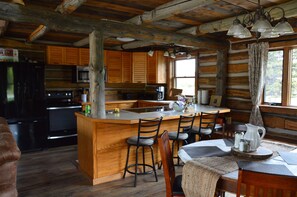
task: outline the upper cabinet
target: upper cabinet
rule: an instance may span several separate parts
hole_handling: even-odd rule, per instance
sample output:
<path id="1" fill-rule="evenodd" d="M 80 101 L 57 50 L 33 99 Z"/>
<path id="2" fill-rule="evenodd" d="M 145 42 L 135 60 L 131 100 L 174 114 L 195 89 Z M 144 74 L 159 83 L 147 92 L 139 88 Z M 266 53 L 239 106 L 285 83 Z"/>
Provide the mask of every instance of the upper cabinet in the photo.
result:
<path id="1" fill-rule="evenodd" d="M 135 83 L 146 83 L 147 81 L 146 77 L 147 69 L 147 53 L 145 52 L 133 52 L 132 55 L 132 68 L 133 72 L 132 77 L 132 82 Z"/>
<path id="2" fill-rule="evenodd" d="M 152 57 L 151 56 L 147 56 L 147 83 L 166 83 L 166 59 L 163 54 L 165 52 L 161 51 L 155 51 Z"/>
<path id="3" fill-rule="evenodd" d="M 79 59 L 79 55 L 78 57 L 79 52 L 78 48 L 67 47 L 53 46 L 47 46 L 47 64 L 66 65 L 78 65 Z"/>
<path id="4" fill-rule="evenodd" d="M 107 79 L 108 83 L 122 83 L 122 52 L 120 51 L 107 51 L 106 53 L 107 57 L 106 59 L 107 66 L 106 64 L 107 70 Z"/>
<path id="5" fill-rule="evenodd" d="M 78 65 L 79 59 L 79 49 L 77 48 L 68 47 L 64 47 L 64 64 L 67 65 Z"/>
<path id="6" fill-rule="evenodd" d="M 47 64 L 56 64 L 60 65 L 63 64 L 63 48 L 65 47 L 55 46 L 47 46 Z"/>
<path id="7" fill-rule="evenodd" d="M 104 50 L 104 65 L 107 71 L 107 82 L 110 83 L 166 83 L 166 59 L 163 55 L 163 51 L 155 51 L 153 56 L 151 57 L 147 55 L 147 52 L 128 52 L 116 51 Z M 90 52 L 88 48 L 60 47 L 62 46 L 47 46 L 47 64 L 56 65 L 71 65 L 88 66 L 90 58 Z"/>
<path id="8" fill-rule="evenodd" d="M 131 83 L 132 81 L 132 53 L 130 52 L 122 52 L 122 82 L 125 83 Z"/>
<path id="9" fill-rule="evenodd" d="M 87 48 L 79 48 L 79 65 L 84 66 L 88 66 L 89 64 L 90 56 L 89 49 Z"/>

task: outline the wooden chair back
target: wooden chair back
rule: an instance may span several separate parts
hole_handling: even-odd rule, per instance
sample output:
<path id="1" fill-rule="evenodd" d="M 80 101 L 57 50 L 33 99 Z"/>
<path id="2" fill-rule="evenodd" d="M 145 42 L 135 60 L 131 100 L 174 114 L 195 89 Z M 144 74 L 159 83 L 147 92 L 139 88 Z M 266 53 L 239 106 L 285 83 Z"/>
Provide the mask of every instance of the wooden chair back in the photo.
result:
<path id="1" fill-rule="evenodd" d="M 291 176 L 283 176 L 279 175 L 262 173 L 244 170 L 240 169 L 238 174 L 237 197 L 240 197 L 240 193 L 245 193 L 247 197 L 253 196 L 254 197 L 281 197 L 292 196 L 297 197 L 297 177 Z M 245 184 L 245 189 L 242 188 L 243 184 Z"/>
<path id="2" fill-rule="evenodd" d="M 166 197 L 171 197 L 173 194 L 173 185 L 175 177 L 175 169 L 172 157 L 172 154 L 170 145 L 169 140 L 168 131 L 164 131 L 164 132 L 158 139 L 158 144 L 161 156 L 163 167 L 165 181 L 166 187 Z"/>

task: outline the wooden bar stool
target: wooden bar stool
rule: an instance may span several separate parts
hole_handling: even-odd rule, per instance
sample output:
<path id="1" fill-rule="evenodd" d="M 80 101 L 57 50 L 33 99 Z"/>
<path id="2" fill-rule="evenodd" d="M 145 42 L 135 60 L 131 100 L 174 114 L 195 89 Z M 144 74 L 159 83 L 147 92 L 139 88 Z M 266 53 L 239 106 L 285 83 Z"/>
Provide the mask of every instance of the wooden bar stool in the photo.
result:
<path id="1" fill-rule="evenodd" d="M 134 187 L 136 187 L 137 175 L 141 175 L 149 173 L 153 171 L 155 175 L 156 182 L 158 182 L 155 165 L 154 159 L 153 146 L 157 141 L 160 126 L 162 121 L 162 117 L 154 119 L 139 119 L 138 130 L 138 135 L 136 136 L 131 137 L 127 139 L 128 149 L 126 163 L 123 178 L 125 178 L 126 172 L 128 172 L 135 175 L 134 182 Z M 133 164 L 128 165 L 130 150 L 131 145 L 136 147 L 136 156 L 135 163 Z M 145 161 L 145 147 L 149 147 L 151 151 L 152 163 L 152 165 L 146 164 Z M 138 151 L 139 147 L 142 147 L 142 151 L 143 163 L 138 163 Z M 138 166 L 142 166 L 143 172 L 138 172 Z M 134 172 L 129 170 L 130 166 L 135 168 Z M 152 171 L 146 171 L 145 167 L 148 167 L 152 169 Z"/>

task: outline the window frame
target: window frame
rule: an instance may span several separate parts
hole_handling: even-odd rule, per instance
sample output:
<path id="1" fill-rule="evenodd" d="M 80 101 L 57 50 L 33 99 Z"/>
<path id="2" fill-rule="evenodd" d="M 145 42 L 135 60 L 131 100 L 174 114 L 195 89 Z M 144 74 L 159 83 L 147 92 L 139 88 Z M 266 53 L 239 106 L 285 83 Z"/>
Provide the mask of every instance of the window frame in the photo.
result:
<path id="1" fill-rule="evenodd" d="M 191 57 L 193 58 L 178 58 L 174 59 L 173 68 L 173 87 L 176 88 L 177 88 L 177 79 L 184 79 L 188 78 L 190 79 L 194 79 L 194 94 L 192 95 L 185 95 L 188 96 L 195 96 L 195 93 L 197 89 L 197 75 L 196 77 L 197 69 L 197 58 L 195 57 Z M 177 77 L 176 74 L 176 66 L 177 66 L 176 62 L 178 61 L 182 61 L 183 60 L 195 60 L 195 71 L 193 76 L 181 76 Z"/>
<path id="2" fill-rule="evenodd" d="M 264 102 L 264 97 L 265 85 L 264 87 L 262 97 L 262 105 L 277 105 L 277 106 L 293 108 L 297 109 L 297 106 L 290 105 L 290 101 L 291 85 L 292 77 L 291 73 L 292 65 L 292 53 L 293 49 L 297 50 L 297 47 L 283 47 L 279 48 L 275 48 L 268 50 L 270 51 L 274 51 L 283 50 L 283 69 L 282 84 L 282 88 L 281 103 L 270 103 Z"/>

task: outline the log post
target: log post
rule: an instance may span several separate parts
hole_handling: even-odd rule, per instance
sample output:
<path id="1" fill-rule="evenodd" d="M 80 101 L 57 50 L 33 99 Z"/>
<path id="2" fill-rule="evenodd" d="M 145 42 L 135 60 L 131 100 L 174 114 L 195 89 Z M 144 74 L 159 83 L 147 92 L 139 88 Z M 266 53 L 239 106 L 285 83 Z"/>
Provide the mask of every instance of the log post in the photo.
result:
<path id="1" fill-rule="evenodd" d="M 105 74 L 104 61 L 104 52 L 103 45 L 104 47 L 103 38 L 103 33 L 95 30 L 89 36 L 90 42 L 90 63 L 89 67 L 90 71 L 89 73 L 90 79 L 90 93 L 91 109 L 91 113 L 92 117 L 95 117 L 104 118 L 106 114 L 105 111 L 105 83 L 104 78 Z"/>
<path id="2" fill-rule="evenodd" d="M 217 53 L 217 72 L 216 89 L 216 95 L 220 95 L 222 96 L 222 100 L 221 105 L 224 106 L 225 106 L 226 94 L 226 88 L 227 82 L 226 84 L 227 74 L 227 50 L 218 50 Z"/>

